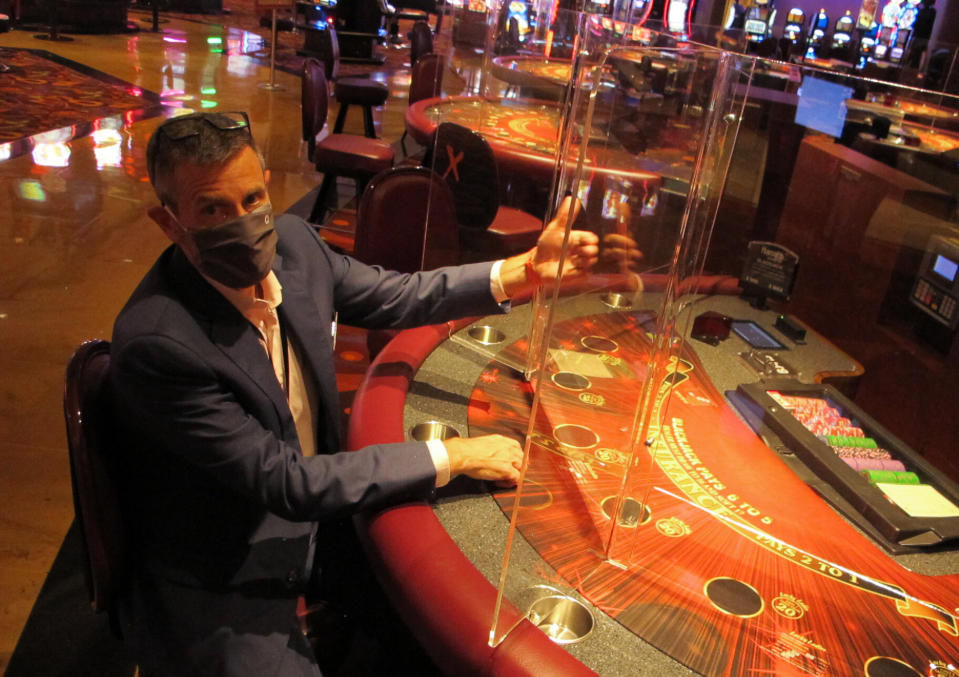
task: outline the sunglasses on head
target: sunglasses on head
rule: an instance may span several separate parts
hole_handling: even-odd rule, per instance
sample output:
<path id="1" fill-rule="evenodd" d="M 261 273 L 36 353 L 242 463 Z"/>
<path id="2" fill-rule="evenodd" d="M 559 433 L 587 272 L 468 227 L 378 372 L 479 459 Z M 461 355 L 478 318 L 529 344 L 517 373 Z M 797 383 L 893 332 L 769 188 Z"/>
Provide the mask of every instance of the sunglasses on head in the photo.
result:
<path id="1" fill-rule="evenodd" d="M 178 141 L 199 135 L 199 131 L 196 124 L 190 123 L 198 120 L 204 122 L 221 131 L 231 131 L 246 129 L 248 134 L 250 125 L 247 113 L 243 111 L 227 111 L 229 112 L 205 113 L 194 113 L 169 119 L 158 127 L 158 131 L 171 141 Z"/>

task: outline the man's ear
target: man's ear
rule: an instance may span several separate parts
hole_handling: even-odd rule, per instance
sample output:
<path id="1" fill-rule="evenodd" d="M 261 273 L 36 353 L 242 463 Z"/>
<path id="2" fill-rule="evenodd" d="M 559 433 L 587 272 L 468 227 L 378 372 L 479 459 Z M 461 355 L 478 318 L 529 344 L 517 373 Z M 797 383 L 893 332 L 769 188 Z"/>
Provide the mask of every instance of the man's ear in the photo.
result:
<path id="1" fill-rule="evenodd" d="M 271 174 L 271 170 L 269 169 L 264 169 L 263 173 L 264 175 L 264 183 L 268 185 L 270 180 Z"/>
<path id="2" fill-rule="evenodd" d="M 162 206 L 158 205 L 150 208 L 147 211 L 148 216 L 156 223 L 168 238 L 175 243 L 179 243 L 182 230 L 174 220 L 169 211 Z"/>

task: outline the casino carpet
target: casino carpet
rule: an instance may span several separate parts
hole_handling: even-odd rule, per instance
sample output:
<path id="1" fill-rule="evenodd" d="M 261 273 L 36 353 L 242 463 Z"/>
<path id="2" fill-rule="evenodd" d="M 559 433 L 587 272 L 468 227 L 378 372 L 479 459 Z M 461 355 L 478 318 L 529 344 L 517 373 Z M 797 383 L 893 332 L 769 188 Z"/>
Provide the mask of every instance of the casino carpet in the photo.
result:
<path id="1" fill-rule="evenodd" d="M 139 89 L 125 82 L 45 51 L 0 47 L 0 62 L 9 68 L 0 79 L 0 143 L 15 142 L 42 132 L 73 127 L 69 139 L 88 133 L 88 128 L 96 119 L 121 115 L 138 119 L 160 111 L 159 98 L 155 93 Z"/>

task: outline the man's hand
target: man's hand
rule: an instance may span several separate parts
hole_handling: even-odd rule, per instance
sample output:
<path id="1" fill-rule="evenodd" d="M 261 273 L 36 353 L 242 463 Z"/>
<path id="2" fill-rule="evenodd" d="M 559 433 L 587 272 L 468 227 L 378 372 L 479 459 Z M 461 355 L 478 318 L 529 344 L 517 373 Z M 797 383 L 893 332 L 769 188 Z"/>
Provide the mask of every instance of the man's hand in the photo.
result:
<path id="1" fill-rule="evenodd" d="M 453 438 L 443 441 L 449 457 L 451 476 L 463 474 L 475 479 L 493 481 L 505 486 L 512 486 L 518 482 L 523 459 L 523 450 L 518 442 L 502 435 L 495 434 L 472 438 Z"/>
<path id="2" fill-rule="evenodd" d="M 530 253 L 530 259 L 537 275 L 546 283 L 551 283 L 560 275 L 559 262 L 567 223 L 575 221 L 582 207 L 578 199 L 567 197 L 560 206 L 556 214 L 541 233 L 536 246 Z M 563 263 L 562 277 L 566 279 L 586 274 L 596 262 L 599 252 L 597 235 L 589 231 L 574 230 L 570 232 L 566 259 Z"/>
<path id="3" fill-rule="evenodd" d="M 505 292 L 510 296 L 541 281 L 546 284 L 551 284 L 559 277 L 568 280 L 583 276 L 588 273 L 597 260 L 599 251 L 597 234 L 587 231 L 574 230 L 570 232 L 566 257 L 560 271 L 560 259 L 567 224 L 575 219 L 581 208 L 580 201 L 566 197 L 554 217 L 542 231 L 534 248 L 528 252 L 507 259 L 501 270 L 501 278 Z"/>
<path id="4" fill-rule="evenodd" d="M 643 258 L 643 253 L 633 238 L 628 235 L 622 235 L 614 233 L 606 233 L 602 239 L 602 251 L 600 257 L 602 264 L 611 267 L 619 272 L 625 273 L 636 269 Z"/>

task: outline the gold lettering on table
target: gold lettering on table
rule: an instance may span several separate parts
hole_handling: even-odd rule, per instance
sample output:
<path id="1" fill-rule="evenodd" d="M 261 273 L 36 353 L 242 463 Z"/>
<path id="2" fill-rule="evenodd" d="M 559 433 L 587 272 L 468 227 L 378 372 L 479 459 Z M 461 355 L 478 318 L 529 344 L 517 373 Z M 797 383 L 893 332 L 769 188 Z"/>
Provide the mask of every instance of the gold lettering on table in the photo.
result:
<path id="1" fill-rule="evenodd" d="M 805 602 L 791 594 L 785 593 L 781 593 L 771 601 L 771 607 L 782 616 L 791 620 L 797 620 L 804 616 L 809 607 Z"/>
<path id="2" fill-rule="evenodd" d="M 605 398 L 601 395 L 593 393 L 581 393 L 578 397 L 583 403 L 601 407 L 605 405 Z"/>
<path id="3" fill-rule="evenodd" d="M 760 517 L 760 522 L 767 524 L 773 520 L 762 516 L 759 510 L 734 493 L 720 494 L 725 487 L 702 463 L 687 440 L 683 419 L 674 416 L 669 423 L 654 431 L 654 426 L 650 425 L 651 437 L 655 440 L 650 449 L 653 459 L 671 482 L 695 505 L 714 515 L 737 533 L 785 559 L 820 575 L 869 593 L 895 601 L 897 610 L 903 616 L 928 619 L 936 623 L 939 631 L 958 637 L 957 617 L 941 606 L 912 597 L 900 587 L 870 578 L 805 552 L 747 524 L 738 522 L 736 516 Z"/>

